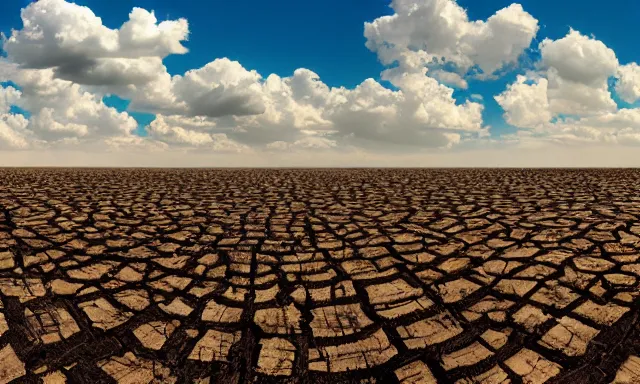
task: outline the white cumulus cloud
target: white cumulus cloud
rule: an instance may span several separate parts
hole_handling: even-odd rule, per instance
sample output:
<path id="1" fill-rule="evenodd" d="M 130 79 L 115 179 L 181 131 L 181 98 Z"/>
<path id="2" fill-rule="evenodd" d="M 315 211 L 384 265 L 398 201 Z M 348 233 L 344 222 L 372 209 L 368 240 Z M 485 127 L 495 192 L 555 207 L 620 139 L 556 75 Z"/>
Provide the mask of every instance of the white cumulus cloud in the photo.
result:
<path id="1" fill-rule="evenodd" d="M 640 99 L 640 66 L 634 62 L 624 65 L 623 65 L 618 68 L 618 82 L 616 83 L 615 90 L 621 99 L 629 103 L 633 103 L 639 99 Z"/>
<path id="2" fill-rule="evenodd" d="M 388 65 L 397 61 L 402 65 L 410 67 L 441 63 L 441 59 L 458 67 L 458 72 L 463 75 L 474 66 L 478 66 L 487 76 L 516 61 L 525 49 L 529 47 L 539 28 L 537 20 L 523 9 L 521 5 L 515 4 L 500 10 L 486 20 L 469 20 L 467 13 L 455 0 L 392 0 L 391 6 L 395 13 L 389 16 L 384 16 L 365 24 L 366 45 L 371 50 L 377 53 L 382 62 Z"/>
<path id="3" fill-rule="evenodd" d="M 502 93 L 494 98 L 505 111 L 505 118 L 506 122 L 517 127 L 526 128 L 533 128 L 538 127 L 547 123 L 553 118 L 550 110 L 548 94 L 548 80 L 544 78 L 540 78 L 527 83 L 527 76 L 518 75 L 515 83 L 509 85 L 507 89 Z"/>
<path id="4" fill-rule="evenodd" d="M 149 73 L 160 73 L 160 60 L 170 54 L 182 54 L 188 51 L 181 43 L 187 39 L 189 31 L 186 19 L 170 20 L 158 23 L 154 13 L 140 8 L 134 8 L 120 29 L 111 29 L 103 25 L 101 20 L 90 8 L 61 0 L 42 0 L 32 3 L 21 11 L 23 28 L 12 32 L 5 40 L 3 46 L 11 60 L 23 67 L 39 69 L 53 68 L 57 77 L 91 85 L 109 85 L 134 84 L 148 81 Z"/>
<path id="5" fill-rule="evenodd" d="M 201 68 L 188 71 L 183 75 L 170 76 L 163 67 L 163 73 L 154 80 L 146 84 L 136 87 L 132 87 L 129 95 L 132 101 L 131 108 L 144 111 L 176 115 L 217 117 L 228 115 L 247 115 L 264 113 L 265 108 L 262 95 L 261 76 L 255 71 L 246 70 L 239 62 L 225 58 L 214 60 Z"/>
<path id="6" fill-rule="evenodd" d="M 619 64 L 614 51 L 595 38 L 586 36 L 575 30 L 570 29 L 569 33 L 563 38 L 556 40 L 544 39 L 539 46 L 542 60 L 539 64 L 549 81 L 548 89 L 551 109 L 554 114 L 571 114 L 578 115 L 614 111 L 616 106 L 608 89 L 608 79 L 616 74 Z"/>

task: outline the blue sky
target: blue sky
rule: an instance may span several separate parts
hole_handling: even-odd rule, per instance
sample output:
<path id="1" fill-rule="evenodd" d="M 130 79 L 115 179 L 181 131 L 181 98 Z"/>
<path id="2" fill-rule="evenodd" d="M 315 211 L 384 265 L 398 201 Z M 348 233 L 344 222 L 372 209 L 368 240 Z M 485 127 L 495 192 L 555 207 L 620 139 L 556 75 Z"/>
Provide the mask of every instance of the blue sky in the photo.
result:
<path id="1" fill-rule="evenodd" d="M 194 1 L 148 0 L 125 1 L 119 0 L 76 0 L 76 4 L 89 6 L 109 28 L 118 28 L 126 19 L 133 6 L 154 10 L 159 20 L 183 17 L 188 18 L 191 34 L 186 45 L 190 51 L 187 55 L 173 55 L 164 60 L 170 74 L 180 74 L 190 69 L 197 68 L 216 58 L 225 57 L 240 61 L 245 68 L 255 69 L 264 76 L 271 73 L 287 76 L 300 67 L 315 71 L 328 86 L 354 87 L 368 77 L 380 79 L 380 73 L 384 68 L 377 59 L 376 55 L 365 47 L 363 24 L 378 17 L 393 13 L 387 0 L 336 0 L 314 1 L 284 0 L 268 2 L 258 0 L 244 1 Z M 639 30 L 640 2 L 629 0 L 616 0 L 617 7 L 612 7 L 595 0 L 521 0 L 520 4 L 540 21 L 541 27 L 537 37 L 539 41 L 546 37 L 557 39 L 565 35 L 571 26 L 585 34 L 592 34 L 612 48 L 622 63 L 640 59 L 635 40 L 628 38 L 630 33 Z M 514 130 L 502 118 L 502 110 L 492 97 L 504 90 L 520 71 L 516 70 L 495 81 L 472 81 L 468 90 L 455 92 L 455 96 L 461 100 L 472 94 L 480 94 L 484 97 L 485 110 L 483 115 L 485 123 L 494 127 L 492 134 L 497 135 Z M 498 10 L 512 4 L 511 0 L 459 0 L 458 4 L 466 8 L 471 20 L 486 19 Z M 21 25 L 19 10 L 31 1 L 19 0 L 4 0 L 0 17 L 0 27 L 5 33 Z M 133 112 L 134 118 L 144 126 L 153 119 L 153 115 Z M 105 101 L 123 111 L 126 104 L 114 98 Z"/>
<path id="2" fill-rule="evenodd" d="M 181 75 L 190 70 L 200 68 L 217 59 L 224 58 L 239 62 L 245 70 L 256 70 L 264 79 L 271 74 L 287 77 L 292 76 L 296 69 L 303 68 L 313 71 L 326 86 L 353 89 L 368 78 L 374 79 L 383 86 L 395 90 L 399 89 L 380 77 L 386 68 L 379 60 L 380 52 L 373 52 L 365 46 L 364 24 L 394 13 L 389 0 L 334 0 L 316 1 L 282 0 L 271 2 L 247 0 L 237 1 L 109 0 L 75 0 L 75 4 L 85 6 L 102 19 L 102 25 L 115 30 L 128 20 L 133 6 L 153 11 L 159 22 L 184 18 L 189 22 L 189 39 L 181 42 L 190 51 L 186 54 L 169 54 L 162 61 L 170 75 Z M 629 0 L 612 0 L 605 3 L 593 0 L 520 0 L 518 4 L 537 21 L 539 29 L 530 46 L 513 67 L 493 80 L 482 80 L 466 77 L 469 86 L 465 89 L 455 88 L 453 95 L 458 106 L 472 99 L 482 104 L 482 126 L 491 126 L 490 137 L 497 138 L 510 136 L 530 127 L 509 125 L 504 119 L 505 110 L 493 99 L 515 83 L 517 76 L 539 69 L 532 64 L 541 60 L 541 55 L 536 49 L 539 43 L 546 38 L 556 41 L 566 37 L 570 27 L 612 49 L 620 65 L 638 61 L 640 54 L 632 37 L 640 12 L 640 2 Z M 466 9 L 469 21 L 485 21 L 498 11 L 513 4 L 512 0 L 437 0 L 457 4 Z M 158 112 L 148 113 L 130 107 L 130 100 L 115 95 L 102 98 L 106 105 L 128 113 L 138 124 L 133 134 L 148 137 L 148 125 L 155 120 Z M 4 0 L 0 6 L 0 30 L 9 36 L 12 29 L 22 29 L 20 10 L 33 2 L 24 0 Z M 617 80 L 610 77 L 610 96 L 618 108 L 637 108 L 638 102 L 623 101 L 614 89 Z M 19 105 L 11 105 L 10 113 L 30 116 L 29 101 Z M 549 121 L 554 123 L 575 115 L 557 110 Z M 423 6 L 433 0 L 414 0 Z M 537 80 L 528 79 L 526 85 L 535 85 Z M 471 95 L 482 95 L 481 101 Z"/>
<path id="3" fill-rule="evenodd" d="M 354 87 L 369 77 L 379 80 L 383 68 L 375 54 L 366 48 L 363 33 L 363 24 L 380 16 L 393 14 L 388 0 L 334 0 L 314 1 L 282 0 L 270 2 L 255 0 L 236 1 L 110 0 L 76 0 L 76 4 L 88 6 L 111 28 L 117 28 L 127 20 L 129 11 L 135 6 L 154 11 L 159 20 L 173 19 L 183 17 L 189 20 L 190 36 L 185 45 L 191 51 L 185 55 L 171 55 L 164 60 L 170 74 L 180 74 L 203 65 L 216 58 L 225 57 L 241 62 L 245 68 L 254 69 L 264 76 L 273 73 L 286 77 L 298 68 L 312 69 L 329 86 Z M 537 37 L 538 42 L 546 37 L 557 39 L 563 37 L 571 26 L 585 34 L 592 34 L 614 50 L 622 63 L 640 59 L 635 40 L 628 37 L 631 33 L 639 30 L 640 2 L 629 0 L 615 0 L 615 8 L 597 0 L 521 0 L 520 4 L 540 21 L 541 28 Z M 457 90 L 455 96 L 462 100 L 475 93 L 484 97 L 484 121 L 493 127 L 492 134 L 497 135 L 514 130 L 502 118 L 502 110 L 492 97 L 505 89 L 522 70 L 515 70 L 495 81 L 472 81 L 468 90 Z M 498 10 L 512 4 L 511 0 L 459 0 L 458 3 L 466 9 L 471 20 L 486 19 Z M 0 29 L 6 33 L 22 24 L 19 10 L 31 1 L 21 0 L 4 0 L 0 14 Z M 144 126 L 153 119 L 153 115 L 133 111 L 133 117 Z M 116 97 L 105 100 L 108 104 L 124 111 L 127 104 Z"/>
<path id="4" fill-rule="evenodd" d="M 392 13 L 387 0 L 352 0 L 347 2 L 338 0 L 310 1 L 281 0 L 272 2 L 258 1 L 196 1 L 150 0 L 130 1 L 76 0 L 76 4 L 88 6 L 111 28 L 117 28 L 128 19 L 128 14 L 134 6 L 154 11 L 159 20 L 173 19 L 184 17 L 189 21 L 190 33 L 189 41 L 184 44 L 190 49 L 190 54 L 170 56 L 164 60 L 170 73 L 177 74 L 202 66 L 216 58 L 225 57 L 239 61 L 247 68 L 255 69 L 262 74 L 276 73 L 285 76 L 300 68 L 308 68 L 319 74 L 327 85 L 353 87 L 368 77 L 378 78 L 383 67 L 377 62 L 376 55 L 366 49 L 363 34 L 363 23 L 383 15 Z M 21 28 L 20 9 L 30 1 L 18 0 L 4 0 L 0 17 L 0 29 L 6 33 L 12 28 Z"/>
<path id="5" fill-rule="evenodd" d="M 353 87 L 368 77 L 378 78 L 383 66 L 379 64 L 375 54 L 366 49 L 363 34 L 363 23 L 383 15 L 392 13 L 387 0 L 333 0 L 314 2 L 283 0 L 273 2 L 257 1 L 215 1 L 212 8 L 209 1 L 144 0 L 140 1 L 102 0 L 77 0 L 76 4 L 88 6 L 101 18 L 106 26 L 117 29 L 126 20 L 133 6 L 154 10 L 158 20 L 174 19 L 182 16 L 190 22 L 190 40 L 185 44 L 190 50 L 189 54 L 169 56 L 164 62 L 170 74 L 181 74 L 191 69 L 200 67 L 216 58 L 225 57 L 239 61 L 247 68 L 255 69 L 263 75 L 274 73 L 284 76 L 291 74 L 297 68 L 308 68 L 319 74 L 324 82 L 331 86 Z M 12 28 L 21 28 L 20 9 L 31 2 L 23 0 L 3 0 L 0 16 L 0 30 L 8 34 Z M 144 135 L 144 126 L 154 119 L 154 115 L 132 111 L 132 115 L 140 124 L 139 134 Z M 127 103 L 117 97 L 105 98 L 105 103 L 120 110 L 126 110 Z"/>

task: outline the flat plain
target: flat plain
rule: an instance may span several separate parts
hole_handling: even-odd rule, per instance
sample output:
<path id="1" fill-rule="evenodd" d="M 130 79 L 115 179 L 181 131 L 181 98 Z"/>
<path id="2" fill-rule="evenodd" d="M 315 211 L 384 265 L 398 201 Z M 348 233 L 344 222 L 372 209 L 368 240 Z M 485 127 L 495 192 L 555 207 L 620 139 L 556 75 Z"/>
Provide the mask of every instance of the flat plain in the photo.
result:
<path id="1" fill-rule="evenodd" d="M 339 169 L 279 170 L 222 169 L 0 169 L 0 382 L 71 383 L 396 383 L 640 383 L 640 170 Z"/>

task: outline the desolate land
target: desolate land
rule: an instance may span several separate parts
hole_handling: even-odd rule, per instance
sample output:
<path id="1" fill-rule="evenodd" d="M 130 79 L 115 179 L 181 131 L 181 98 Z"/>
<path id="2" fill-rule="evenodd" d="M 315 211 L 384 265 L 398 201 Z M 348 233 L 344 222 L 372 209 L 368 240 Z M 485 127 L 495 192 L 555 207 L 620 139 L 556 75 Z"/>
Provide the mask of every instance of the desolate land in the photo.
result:
<path id="1" fill-rule="evenodd" d="M 640 170 L 217 170 L 3 169 L 0 175 L 0 382 L 91 383 L 250 383 L 259 382 L 374 383 L 640 383 Z"/>

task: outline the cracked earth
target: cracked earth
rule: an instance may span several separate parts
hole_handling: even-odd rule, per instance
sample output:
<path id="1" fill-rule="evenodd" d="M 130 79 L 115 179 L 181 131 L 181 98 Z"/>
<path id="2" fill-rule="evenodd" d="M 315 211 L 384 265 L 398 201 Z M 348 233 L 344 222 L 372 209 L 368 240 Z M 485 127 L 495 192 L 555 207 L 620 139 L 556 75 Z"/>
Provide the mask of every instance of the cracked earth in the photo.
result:
<path id="1" fill-rule="evenodd" d="M 640 383 L 640 171 L 630 170 L 174 170 L 0 169 L 0 383 L 274 383 Z"/>

